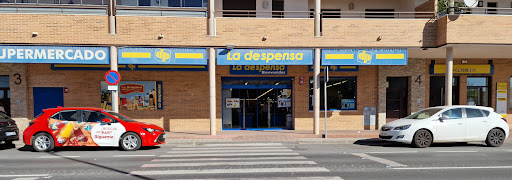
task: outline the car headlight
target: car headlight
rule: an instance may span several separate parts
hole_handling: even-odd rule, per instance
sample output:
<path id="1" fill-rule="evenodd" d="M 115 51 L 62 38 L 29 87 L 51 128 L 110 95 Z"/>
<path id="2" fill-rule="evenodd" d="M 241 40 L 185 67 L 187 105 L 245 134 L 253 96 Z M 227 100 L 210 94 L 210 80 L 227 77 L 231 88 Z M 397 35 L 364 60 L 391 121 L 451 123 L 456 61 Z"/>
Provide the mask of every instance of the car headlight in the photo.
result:
<path id="1" fill-rule="evenodd" d="M 405 125 L 396 127 L 392 130 L 406 130 L 407 129 L 412 125 L 408 124 L 410 125 Z"/>
<path id="2" fill-rule="evenodd" d="M 149 133 L 153 133 L 155 130 L 151 128 L 142 128 L 145 130 L 149 132 Z"/>

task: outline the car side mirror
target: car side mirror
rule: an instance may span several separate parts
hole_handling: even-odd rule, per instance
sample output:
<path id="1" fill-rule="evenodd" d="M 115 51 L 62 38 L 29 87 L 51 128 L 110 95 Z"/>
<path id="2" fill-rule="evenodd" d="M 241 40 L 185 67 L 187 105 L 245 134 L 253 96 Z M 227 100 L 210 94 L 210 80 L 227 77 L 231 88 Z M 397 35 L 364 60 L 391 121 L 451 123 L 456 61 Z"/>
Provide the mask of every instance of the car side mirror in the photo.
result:
<path id="1" fill-rule="evenodd" d="M 108 119 L 104 118 L 106 119 L 102 119 L 101 121 L 102 123 L 111 124 L 112 122 L 112 120 Z"/>
<path id="2" fill-rule="evenodd" d="M 440 121 L 441 119 L 441 121 L 450 119 L 447 115 L 442 115 L 439 119 Z"/>

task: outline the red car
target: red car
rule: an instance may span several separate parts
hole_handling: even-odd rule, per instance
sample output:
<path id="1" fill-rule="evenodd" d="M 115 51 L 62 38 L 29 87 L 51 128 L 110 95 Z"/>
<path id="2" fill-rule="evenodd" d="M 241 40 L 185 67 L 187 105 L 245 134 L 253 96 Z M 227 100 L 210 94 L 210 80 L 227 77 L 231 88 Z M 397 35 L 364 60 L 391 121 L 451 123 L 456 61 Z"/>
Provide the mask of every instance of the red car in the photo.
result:
<path id="1" fill-rule="evenodd" d="M 131 151 L 137 150 L 142 146 L 153 146 L 165 143 L 165 136 L 164 129 L 158 126 L 151 124 L 138 122 L 115 112 L 97 108 L 69 108 L 57 107 L 59 108 L 46 109 L 30 123 L 28 128 L 23 132 L 23 140 L 26 145 L 31 145 L 37 151 L 51 151 L 54 147 L 73 146 L 107 146 L 120 147 L 124 150 Z"/>

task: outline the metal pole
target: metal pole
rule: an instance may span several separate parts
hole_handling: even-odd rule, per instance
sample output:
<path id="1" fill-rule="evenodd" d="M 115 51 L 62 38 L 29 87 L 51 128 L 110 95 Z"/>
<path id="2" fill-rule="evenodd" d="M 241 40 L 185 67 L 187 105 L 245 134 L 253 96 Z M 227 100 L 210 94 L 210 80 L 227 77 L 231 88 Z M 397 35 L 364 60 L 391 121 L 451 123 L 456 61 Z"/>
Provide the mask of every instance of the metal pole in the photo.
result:
<path id="1" fill-rule="evenodd" d="M 209 0 L 208 5 L 208 35 L 211 36 L 215 36 L 216 34 L 215 16 L 215 0 Z"/>
<path id="2" fill-rule="evenodd" d="M 313 91 L 314 105 L 313 103 L 314 115 L 314 133 L 315 135 L 319 135 L 319 123 L 320 103 L 320 78 L 319 80 L 320 74 L 320 49 L 316 47 L 315 51 L 314 68 L 314 73 L 313 77 L 314 77 Z"/>
<path id="3" fill-rule="evenodd" d="M 327 138 L 327 87 L 328 77 L 326 76 L 324 78 L 324 118 L 325 134 L 325 138 Z M 326 75 L 327 75 L 328 68 L 324 68 L 325 74 Z"/>
<path id="4" fill-rule="evenodd" d="M 452 94 L 453 74 L 453 47 L 450 47 L 446 48 L 446 66 L 445 85 L 445 105 L 450 106 L 452 105 Z"/>
<path id="5" fill-rule="evenodd" d="M 209 76 L 210 96 L 210 135 L 216 135 L 216 89 L 215 70 L 216 64 L 215 49 L 213 48 L 209 48 Z"/>
<path id="6" fill-rule="evenodd" d="M 109 3 L 108 16 L 109 14 L 109 34 L 116 34 L 116 19 L 115 14 L 116 16 L 116 10 L 115 8 L 116 4 L 116 0 L 110 0 Z"/>
<path id="7" fill-rule="evenodd" d="M 454 0 L 449 0 L 448 11 L 450 15 L 453 15 L 454 13 L 454 9 L 455 11 L 454 6 L 455 8 Z"/>
<path id="8" fill-rule="evenodd" d="M 118 71 L 118 67 L 117 52 L 117 47 L 113 46 L 110 46 L 110 61 L 111 70 L 113 70 Z M 119 105 L 118 107 L 119 101 L 119 94 L 118 90 L 114 91 L 111 91 L 112 96 L 112 110 L 117 113 L 119 112 Z"/>
<path id="9" fill-rule="evenodd" d="M 315 0 L 314 18 L 315 23 L 315 27 L 314 36 L 317 37 L 321 37 L 321 30 L 320 25 L 321 27 L 321 21 L 320 17 L 321 13 L 321 0 Z"/>

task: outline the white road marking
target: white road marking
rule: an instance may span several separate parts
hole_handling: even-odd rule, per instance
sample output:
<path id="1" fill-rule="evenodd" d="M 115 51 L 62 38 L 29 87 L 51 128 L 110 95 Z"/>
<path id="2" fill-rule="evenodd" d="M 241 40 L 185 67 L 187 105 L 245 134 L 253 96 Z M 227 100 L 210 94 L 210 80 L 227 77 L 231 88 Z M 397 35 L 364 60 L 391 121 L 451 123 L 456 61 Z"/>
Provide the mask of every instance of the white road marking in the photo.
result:
<path id="1" fill-rule="evenodd" d="M 240 160 L 244 161 L 253 160 L 281 160 L 300 159 L 307 159 L 306 157 L 302 156 L 286 156 L 282 157 L 261 157 L 249 158 L 251 157 L 245 158 L 196 158 L 190 159 L 192 158 L 180 159 L 155 159 L 150 162 L 174 162 L 187 161 L 185 162 L 192 161 L 236 161 Z"/>
<path id="2" fill-rule="evenodd" d="M 168 155 L 162 155 L 159 157 L 207 157 L 224 156 L 265 156 L 272 155 L 279 156 L 286 155 L 295 156 L 300 155 L 297 153 L 233 153 L 229 154 L 186 154 Z"/>
<path id="3" fill-rule="evenodd" d="M 252 162 L 218 162 L 196 163 L 169 163 L 149 164 L 145 164 L 141 167 L 187 167 L 208 166 L 239 166 L 258 165 L 302 165 L 306 164 L 311 165 L 318 164 L 312 161 L 258 161 Z"/>
<path id="4" fill-rule="evenodd" d="M 447 153 L 459 153 L 474 152 L 479 152 L 477 151 L 436 151 L 434 152 Z"/>
<path id="5" fill-rule="evenodd" d="M 16 178 L 11 180 L 36 180 L 40 178 L 38 177 L 24 177 L 22 178 Z"/>
<path id="6" fill-rule="evenodd" d="M 41 157 L 37 157 L 40 158 L 77 158 L 81 156 L 39 156 Z"/>
<path id="7" fill-rule="evenodd" d="M 200 147 L 182 148 L 175 148 L 171 150 L 236 150 L 253 149 L 284 149 L 288 148 L 283 146 L 282 147 L 278 146 L 264 147 L 259 147 L 255 146 L 257 147 L 217 147 L 207 148 L 209 147 L 204 148 Z"/>
<path id="8" fill-rule="evenodd" d="M 238 144 L 205 144 L 193 146 L 189 145 L 185 145 L 179 146 L 177 147 L 204 147 L 202 146 L 211 147 L 241 147 L 258 146 L 284 146 L 280 143 L 242 143 Z"/>
<path id="9" fill-rule="evenodd" d="M 483 166 L 479 167 L 409 167 L 393 168 L 391 169 L 402 170 L 441 170 L 458 169 L 507 169 L 512 168 L 512 166 Z"/>
<path id="10" fill-rule="evenodd" d="M 353 155 L 358 156 L 362 158 L 364 158 L 381 163 L 392 167 L 403 167 L 408 165 L 401 164 L 390 160 L 389 160 L 381 158 L 368 155 L 364 153 L 350 153 Z"/>
<path id="11" fill-rule="evenodd" d="M 395 153 L 399 154 L 404 153 L 417 153 L 417 151 L 391 151 L 389 152 L 366 152 L 366 154 L 391 154 Z"/>
<path id="12" fill-rule="evenodd" d="M 173 170 L 151 171 L 133 171 L 129 174 L 138 175 L 172 175 L 185 174 L 189 175 L 194 174 L 236 174 L 259 173 L 276 173 L 293 172 L 291 173 L 300 172 L 331 172 L 327 169 L 322 167 L 309 167 L 307 168 L 261 168 L 239 169 L 211 169 L 189 170 Z"/>
<path id="13" fill-rule="evenodd" d="M 336 176 L 325 176 L 323 177 L 276 177 L 258 178 L 237 178 L 219 179 L 193 179 L 196 180 L 262 180 L 260 179 L 267 180 L 344 180 L 340 177 Z M 172 179 L 175 180 L 186 180 L 184 179 Z"/>
<path id="14" fill-rule="evenodd" d="M 152 157 L 156 155 L 154 155 L 115 155 L 112 157 Z"/>
<path id="15" fill-rule="evenodd" d="M 259 150 L 217 150 L 199 151 L 170 151 L 166 153 L 177 154 L 186 154 L 203 153 L 228 153 L 247 152 L 290 152 L 294 150 L 288 149 L 265 149 L 261 150 L 261 149 Z"/>
<path id="16" fill-rule="evenodd" d="M 49 176 L 49 174 L 35 174 L 19 175 L 1 175 L 0 173 L 0 177 L 42 177 Z"/>

